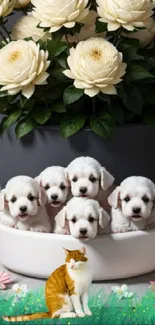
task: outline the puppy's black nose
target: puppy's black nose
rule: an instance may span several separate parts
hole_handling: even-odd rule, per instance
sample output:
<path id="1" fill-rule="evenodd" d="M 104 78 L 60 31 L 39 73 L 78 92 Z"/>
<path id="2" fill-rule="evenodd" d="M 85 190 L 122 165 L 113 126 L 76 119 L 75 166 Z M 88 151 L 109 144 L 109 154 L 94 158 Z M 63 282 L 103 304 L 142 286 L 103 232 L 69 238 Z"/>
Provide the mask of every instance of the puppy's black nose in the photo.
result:
<path id="1" fill-rule="evenodd" d="M 133 213 L 138 214 L 141 212 L 141 208 L 136 207 L 138 208 L 133 208 Z"/>
<path id="2" fill-rule="evenodd" d="M 82 235 L 86 235 L 87 231 L 87 229 L 85 228 L 81 228 L 80 231 L 81 236 Z"/>
<path id="3" fill-rule="evenodd" d="M 81 193 L 84 194 L 87 192 L 87 187 L 81 187 L 80 190 Z"/>
<path id="4" fill-rule="evenodd" d="M 27 207 L 25 206 L 21 206 L 20 209 L 21 212 L 26 212 L 27 211 Z"/>
<path id="5" fill-rule="evenodd" d="M 51 198 L 54 202 L 55 201 L 58 199 L 58 195 L 57 194 L 53 194 L 52 196 L 51 194 Z"/>

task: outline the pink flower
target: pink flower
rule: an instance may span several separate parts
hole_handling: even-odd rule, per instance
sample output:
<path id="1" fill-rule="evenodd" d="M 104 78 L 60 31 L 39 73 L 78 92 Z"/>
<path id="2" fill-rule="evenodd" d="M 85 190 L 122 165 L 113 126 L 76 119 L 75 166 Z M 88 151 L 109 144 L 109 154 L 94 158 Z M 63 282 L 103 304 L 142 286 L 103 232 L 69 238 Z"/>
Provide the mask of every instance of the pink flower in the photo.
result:
<path id="1" fill-rule="evenodd" d="M 5 290 L 6 288 L 6 284 L 8 284 L 12 282 L 12 280 L 11 275 L 2 271 L 0 271 L 0 290 Z"/>

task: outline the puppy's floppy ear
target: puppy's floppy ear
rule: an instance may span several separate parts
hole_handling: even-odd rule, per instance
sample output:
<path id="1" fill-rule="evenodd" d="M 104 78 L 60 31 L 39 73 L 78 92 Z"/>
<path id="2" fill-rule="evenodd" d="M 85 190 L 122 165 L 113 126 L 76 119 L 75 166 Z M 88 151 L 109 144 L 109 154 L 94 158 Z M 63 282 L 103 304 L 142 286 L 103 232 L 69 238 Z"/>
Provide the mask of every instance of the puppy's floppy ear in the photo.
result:
<path id="1" fill-rule="evenodd" d="M 100 207 L 99 210 L 99 224 L 101 228 L 105 228 L 108 224 L 110 220 L 110 216 L 108 214 L 104 209 Z"/>
<path id="2" fill-rule="evenodd" d="M 69 177 L 68 170 L 69 169 L 65 168 L 65 177 L 67 181 L 68 185 L 69 186 L 70 186 L 70 182 Z"/>
<path id="3" fill-rule="evenodd" d="M 6 194 L 6 190 L 4 188 L 2 191 L 1 189 L 0 196 L 0 210 L 1 212 L 5 210 L 3 209 L 5 209 L 7 205 L 5 199 Z"/>
<path id="4" fill-rule="evenodd" d="M 34 178 L 34 180 L 41 186 L 42 186 L 41 182 L 42 184 L 41 177 L 40 175 Z"/>
<path id="5" fill-rule="evenodd" d="M 43 187 L 40 186 L 39 191 L 39 205 L 41 206 L 45 206 L 47 202 L 47 197 L 46 192 Z"/>
<path id="6" fill-rule="evenodd" d="M 109 205 L 115 209 L 119 208 L 118 207 L 118 202 L 120 191 L 120 186 L 118 186 L 111 194 L 108 198 L 108 201 Z"/>
<path id="7" fill-rule="evenodd" d="M 101 188 L 102 186 L 103 190 L 107 190 L 113 183 L 114 181 L 114 177 L 103 167 L 101 167 Z"/>
<path id="8" fill-rule="evenodd" d="M 62 229 L 65 228 L 65 222 L 66 218 L 67 210 L 66 206 L 64 207 L 63 208 L 55 217 L 56 224 L 62 228 Z"/>

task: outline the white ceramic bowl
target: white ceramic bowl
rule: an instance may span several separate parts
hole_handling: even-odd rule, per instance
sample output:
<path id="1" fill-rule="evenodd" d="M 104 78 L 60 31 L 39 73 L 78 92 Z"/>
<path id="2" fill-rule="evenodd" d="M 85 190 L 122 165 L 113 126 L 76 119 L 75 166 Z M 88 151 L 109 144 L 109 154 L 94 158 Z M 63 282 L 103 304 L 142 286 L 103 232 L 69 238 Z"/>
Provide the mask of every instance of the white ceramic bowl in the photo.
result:
<path id="1" fill-rule="evenodd" d="M 85 242 L 81 242 L 71 236 L 60 235 L 52 234 L 34 233 L 26 231 L 22 231 L 6 227 L 0 225 L 0 234 L 2 261 L 3 265 L 15 272 L 39 278 L 46 278 L 59 266 L 64 263 L 64 256 L 63 247 L 70 249 L 80 249 L 83 245 L 86 247 L 90 265 L 93 271 L 93 280 L 103 280 L 116 279 L 130 277 L 150 272 L 155 270 L 155 229 L 148 232 L 141 231 L 118 234 L 99 236 L 92 240 Z"/>

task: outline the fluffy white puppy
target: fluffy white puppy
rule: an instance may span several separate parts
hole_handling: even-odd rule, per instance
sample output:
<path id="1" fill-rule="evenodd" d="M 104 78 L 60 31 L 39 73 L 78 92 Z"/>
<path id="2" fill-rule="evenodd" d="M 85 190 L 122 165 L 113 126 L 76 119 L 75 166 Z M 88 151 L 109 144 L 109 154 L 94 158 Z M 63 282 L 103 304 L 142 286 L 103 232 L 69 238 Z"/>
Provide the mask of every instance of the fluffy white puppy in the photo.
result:
<path id="1" fill-rule="evenodd" d="M 107 191 L 112 185 L 114 181 L 114 177 L 103 167 L 102 167 L 98 161 L 91 157 L 78 157 L 70 163 L 66 169 L 71 186 L 71 191 L 73 196 L 78 197 L 86 197 L 93 198 L 99 201 L 102 207 L 105 207 L 104 202 L 111 192 Z"/>
<path id="2" fill-rule="evenodd" d="M 56 226 L 54 232 L 57 233 L 61 233 L 61 230 L 66 227 L 66 220 L 69 227 L 67 229 L 70 234 L 76 238 L 83 240 L 87 240 L 93 238 L 97 235 L 99 227 L 104 228 L 108 225 L 110 218 L 106 211 L 101 208 L 98 202 L 92 199 L 86 198 L 74 197 L 69 201 L 63 209 L 59 212 L 55 218 Z"/>
<path id="3" fill-rule="evenodd" d="M 0 218 L 2 223 L 12 227 L 15 227 L 22 230 L 28 230 L 36 232 L 51 232 L 51 227 L 48 216 L 44 207 L 47 199 L 45 191 L 43 190 L 35 180 L 30 177 L 26 176 L 17 176 L 8 181 L 5 188 L 0 194 L 0 209 L 2 212 Z"/>
<path id="4" fill-rule="evenodd" d="M 151 216 L 154 204 L 155 194 L 155 186 L 153 182 L 147 178 L 143 177 L 136 176 L 132 176 L 125 179 L 112 193 L 109 197 L 108 201 L 112 208 L 111 214 L 112 218 L 111 225 L 111 229 L 113 233 L 132 231 L 145 229 L 147 221 Z"/>
<path id="5" fill-rule="evenodd" d="M 65 170 L 65 168 L 58 166 L 51 166 L 42 171 L 40 175 L 35 178 L 40 185 L 42 187 L 46 190 L 47 200 L 46 209 L 51 221 L 52 224 L 54 219 L 54 218 L 59 211 L 63 208 L 67 199 L 69 191 L 69 184 Z"/>

